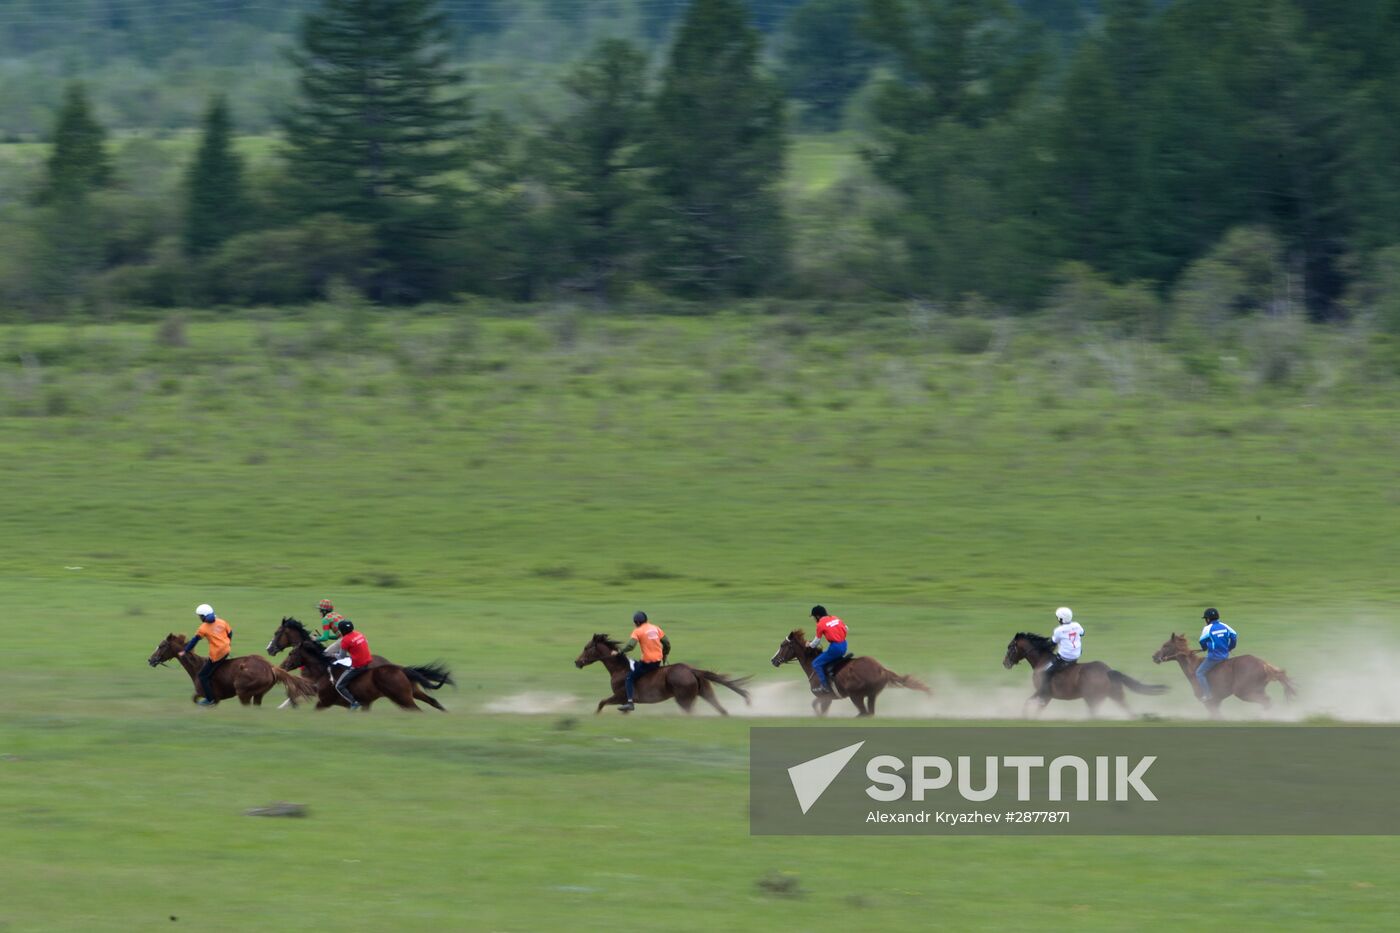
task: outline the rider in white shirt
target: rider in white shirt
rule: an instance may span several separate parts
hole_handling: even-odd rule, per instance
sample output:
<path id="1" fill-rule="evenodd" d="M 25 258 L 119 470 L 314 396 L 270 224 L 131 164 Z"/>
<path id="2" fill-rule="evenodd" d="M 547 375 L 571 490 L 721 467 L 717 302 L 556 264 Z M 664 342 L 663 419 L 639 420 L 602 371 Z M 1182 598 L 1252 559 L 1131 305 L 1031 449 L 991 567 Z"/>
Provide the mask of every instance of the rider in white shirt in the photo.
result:
<path id="1" fill-rule="evenodd" d="M 1051 695 L 1051 678 L 1055 673 L 1076 662 L 1081 655 L 1084 630 L 1080 624 L 1074 621 L 1071 609 L 1067 607 L 1060 607 L 1055 613 L 1058 624 L 1051 634 L 1051 642 L 1055 644 L 1057 653 L 1045 670 L 1038 696 L 1043 700 L 1048 700 Z"/>

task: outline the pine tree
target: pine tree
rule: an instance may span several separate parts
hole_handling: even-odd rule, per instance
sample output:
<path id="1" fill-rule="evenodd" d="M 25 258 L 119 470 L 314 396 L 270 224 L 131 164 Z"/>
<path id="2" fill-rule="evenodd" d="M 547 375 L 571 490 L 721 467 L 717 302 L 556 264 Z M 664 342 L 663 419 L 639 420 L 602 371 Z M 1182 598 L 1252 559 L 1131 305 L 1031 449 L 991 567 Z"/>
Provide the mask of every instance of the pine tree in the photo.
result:
<path id="1" fill-rule="evenodd" d="M 654 187 L 662 202 L 656 233 L 656 260 L 661 275 L 675 291 L 698 296 L 753 293 L 782 271 L 786 237 L 777 188 L 782 174 L 786 143 L 782 95 L 775 82 L 759 71 L 759 34 L 747 23 L 745 6 L 737 0 L 694 0 L 679 30 L 655 105 L 648 159 L 656 170 Z"/>
<path id="2" fill-rule="evenodd" d="M 35 200 L 42 204 L 57 201 L 81 200 L 91 191 L 109 186 L 112 180 L 112 170 L 105 146 L 106 130 L 94 119 L 84 87 L 76 82 L 69 85 L 55 127 L 52 148 L 46 167 L 46 178 Z"/>
<path id="3" fill-rule="evenodd" d="M 647 121 L 646 55 L 625 40 L 604 40 L 563 82 L 573 98 L 574 111 L 554 126 L 545 149 L 548 160 L 554 167 L 553 186 L 561 201 L 557 223 L 572 233 L 572 249 L 584 287 L 606 292 L 620 271 L 639 251 L 644 234 L 641 225 L 646 198 L 645 175 L 640 150 Z"/>
<path id="4" fill-rule="evenodd" d="M 413 300 L 441 291 L 446 273 L 441 242 L 457 232 L 449 174 L 463 167 L 471 107 L 460 90 L 460 74 L 448 63 L 450 35 L 435 0 L 323 0 L 319 10 L 304 18 L 293 60 L 299 71 L 300 100 L 283 119 L 297 210 L 304 215 L 331 213 L 373 228 L 378 245 L 377 266 L 371 291 L 380 300 Z"/>
<path id="5" fill-rule="evenodd" d="M 243 161 L 233 147 L 232 117 L 226 98 L 220 94 L 212 100 L 204 118 L 202 138 L 196 157 L 187 170 L 185 184 L 184 241 L 186 254 L 193 256 L 207 255 L 242 229 L 247 219 L 247 206 L 243 185 Z"/>

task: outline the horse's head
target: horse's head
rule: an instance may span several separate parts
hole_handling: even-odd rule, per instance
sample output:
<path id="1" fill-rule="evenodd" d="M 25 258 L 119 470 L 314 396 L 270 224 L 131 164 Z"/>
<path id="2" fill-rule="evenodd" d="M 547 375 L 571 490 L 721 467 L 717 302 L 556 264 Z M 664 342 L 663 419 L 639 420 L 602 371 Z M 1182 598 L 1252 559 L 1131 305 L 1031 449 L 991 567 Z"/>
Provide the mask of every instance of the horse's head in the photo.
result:
<path id="1" fill-rule="evenodd" d="M 1153 654 L 1152 659 L 1157 664 L 1182 658 L 1189 658 L 1193 652 L 1184 634 L 1171 633 L 1170 638 Z"/>
<path id="2" fill-rule="evenodd" d="M 279 626 L 266 648 L 268 655 L 276 656 L 281 650 L 297 646 L 309 636 L 303 624 L 295 618 L 289 617 L 283 617 Z"/>
<path id="3" fill-rule="evenodd" d="M 769 661 L 774 667 L 778 667 L 785 663 L 802 657 L 806 646 L 805 630 L 795 628 L 780 644 L 777 651 Z"/>
<path id="4" fill-rule="evenodd" d="M 1006 653 L 1003 659 L 1003 666 L 1007 669 L 1011 669 L 1023 659 L 1035 665 L 1037 655 L 1043 656 L 1054 652 L 1054 646 L 1049 639 L 1043 636 L 1026 632 L 1018 632 L 1008 644 Z"/>
<path id="5" fill-rule="evenodd" d="M 288 672 L 294 671 L 306 665 L 300 644 L 292 648 L 286 657 L 280 665 L 281 669 Z"/>
<path id="6" fill-rule="evenodd" d="M 620 646 L 618 642 L 612 639 L 606 634 L 594 634 L 574 662 L 577 668 L 582 668 L 587 665 L 612 656 L 618 653 Z"/>
<path id="7" fill-rule="evenodd" d="M 185 646 L 187 640 L 183 634 L 169 633 L 158 645 L 156 649 L 148 659 L 148 664 L 153 668 L 176 658 L 178 654 Z"/>

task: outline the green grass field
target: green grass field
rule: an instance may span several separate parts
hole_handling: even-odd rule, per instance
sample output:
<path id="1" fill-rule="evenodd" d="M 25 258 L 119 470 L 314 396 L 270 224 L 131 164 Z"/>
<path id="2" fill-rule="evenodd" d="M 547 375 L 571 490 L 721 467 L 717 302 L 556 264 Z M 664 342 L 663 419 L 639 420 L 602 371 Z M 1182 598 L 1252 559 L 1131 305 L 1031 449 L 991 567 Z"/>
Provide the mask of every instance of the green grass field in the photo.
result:
<path id="1" fill-rule="evenodd" d="M 1192 713 L 1178 675 L 1147 660 L 1168 633 L 1196 626 L 1202 605 L 1219 605 L 1250 647 L 1318 689 L 1316 624 L 1370 639 L 1395 634 L 1398 393 L 1343 336 L 1317 335 L 1295 386 L 1263 387 L 1247 347 L 1225 347 L 1218 366 L 1135 345 L 1066 345 L 1029 330 L 1002 334 L 985 353 L 959 353 L 952 322 L 910 322 L 895 312 L 854 330 L 835 320 L 799 328 L 780 316 L 609 320 L 567 311 L 466 325 L 435 316 L 336 319 L 318 310 L 297 318 L 189 323 L 186 347 L 158 344 L 153 325 L 0 328 L 0 449 L 6 477 L 0 666 L 0 930 L 286 929 L 907 929 L 1393 929 L 1400 917 L 1400 842 L 1384 838 L 752 839 L 747 832 L 747 729 L 772 717 L 590 714 L 604 675 L 571 663 L 592 631 L 625 632 L 632 610 L 643 607 L 669 631 L 682 661 L 754 676 L 764 697 L 800 705 L 795 673 L 766 665 L 778 641 L 819 600 L 852 623 L 855 649 L 932 680 L 949 718 L 997 712 L 1027 681 L 999 666 L 1007 637 L 1069 603 L 1089 628 L 1089 652 L 1141 677 L 1173 684 L 1175 698 L 1140 698 L 1143 712 Z M 209 600 L 235 625 L 237 653 L 260 651 L 284 613 L 308 619 L 327 594 L 365 629 L 375 650 L 407 664 L 445 658 L 462 684 L 441 694 L 449 715 L 194 707 L 184 672 L 144 663 L 162 635 L 191 629 L 193 605 Z M 311 806 L 303 821 L 246 817 L 243 810 L 283 799 Z M 888 723 L 912 708 L 891 696 Z"/>

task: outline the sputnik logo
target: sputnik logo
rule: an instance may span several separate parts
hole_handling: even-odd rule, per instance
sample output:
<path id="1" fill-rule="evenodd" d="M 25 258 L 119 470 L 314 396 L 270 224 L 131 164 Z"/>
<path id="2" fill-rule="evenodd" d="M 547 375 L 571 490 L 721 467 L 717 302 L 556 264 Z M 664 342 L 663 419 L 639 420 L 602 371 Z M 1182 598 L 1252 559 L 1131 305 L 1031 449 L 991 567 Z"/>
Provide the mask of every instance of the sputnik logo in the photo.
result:
<path id="1" fill-rule="evenodd" d="M 865 743 L 862 741 L 821 756 L 806 761 L 786 769 L 803 814 L 807 813 L 839 775 L 845 767 Z"/>

